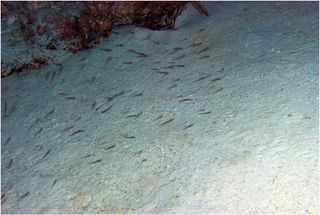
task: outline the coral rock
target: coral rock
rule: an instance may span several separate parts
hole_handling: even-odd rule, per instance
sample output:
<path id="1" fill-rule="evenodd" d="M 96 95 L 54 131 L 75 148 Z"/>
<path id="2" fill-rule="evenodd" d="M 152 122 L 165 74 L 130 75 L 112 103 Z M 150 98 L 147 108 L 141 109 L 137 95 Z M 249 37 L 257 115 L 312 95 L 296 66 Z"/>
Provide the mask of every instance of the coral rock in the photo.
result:
<path id="1" fill-rule="evenodd" d="M 35 51 L 42 49 L 49 51 L 66 51 L 76 52 L 91 47 L 111 34 L 113 26 L 133 24 L 143 26 L 152 29 L 162 30 L 167 29 L 174 28 L 176 19 L 186 7 L 187 2 L 117 2 L 90 1 L 86 2 L 1 2 L 2 10 L 1 17 L 2 24 L 6 23 L 10 23 L 10 19 L 17 20 L 11 24 L 17 26 L 3 25 L 6 29 L 11 28 L 11 35 L 19 28 L 21 40 L 25 41 Z M 45 60 L 40 62 L 36 59 L 45 58 L 47 57 L 42 55 L 26 64 L 34 66 L 26 66 L 22 63 L 17 65 L 24 65 L 24 68 L 38 68 L 38 65 L 44 65 Z M 0 75 L 5 76 L 11 73 L 8 68 L 15 69 L 17 71 L 21 70 L 21 67 L 4 65 L 7 63 L 3 62 L 2 63 L 6 69 Z M 205 12 L 204 8 L 196 4 L 195 7 Z M 15 38 L 8 33 L 7 38 Z"/>

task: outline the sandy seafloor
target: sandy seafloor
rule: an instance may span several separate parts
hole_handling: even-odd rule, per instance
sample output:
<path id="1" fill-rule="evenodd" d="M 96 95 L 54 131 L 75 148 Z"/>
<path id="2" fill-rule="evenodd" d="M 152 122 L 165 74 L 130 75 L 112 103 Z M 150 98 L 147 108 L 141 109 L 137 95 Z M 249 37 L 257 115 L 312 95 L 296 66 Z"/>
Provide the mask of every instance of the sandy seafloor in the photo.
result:
<path id="1" fill-rule="evenodd" d="M 198 213 L 243 214 L 251 213 L 314 214 L 319 213 L 319 155 L 318 44 L 318 2 L 312 2 L 211 2 L 205 2 L 211 17 L 206 17 L 190 6 L 177 21 L 177 30 L 155 31 L 139 27 L 125 26 L 114 29 L 120 34 L 114 34 L 95 47 L 70 56 L 60 66 L 50 65 L 41 69 L 10 76 L 2 79 L 1 178 L 1 188 L 5 198 L 1 208 L 2 213 Z M 149 55 L 144 57 L 127 49 Z M 4 115 L 4 107 L 5 101 L 8 107 Z"/>

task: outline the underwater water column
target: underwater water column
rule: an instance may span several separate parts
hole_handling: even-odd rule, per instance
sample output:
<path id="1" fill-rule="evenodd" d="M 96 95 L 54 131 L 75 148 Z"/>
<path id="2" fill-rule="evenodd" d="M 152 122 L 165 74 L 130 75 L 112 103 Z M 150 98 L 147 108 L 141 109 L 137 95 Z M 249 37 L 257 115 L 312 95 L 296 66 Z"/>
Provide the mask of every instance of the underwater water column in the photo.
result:
<path id="1" fill-rule="evenodd" d="M 233 214 L 266 213 L 315 214 L 319 211 L 319 64 L 319 23 L 318 2 L 202 2 L 208 17 L 189 3 L 175 21 L 175 29 L 153 30 L 142 26 L 126 25 L 112 27 L 112 34 L 91 47 L 73 53 L 69 50 L 47 50 L 37 54 L 54 60 L 38 68 L 25 68 L 1 78 L 1 213 L 194 213 Z M 9 34 L 11 25 L 3 26 L 1 49 L 5 62 L 28 61 L 34 57 L 26 44 L 11 45 L 16 38 Z M 44 8 L 40 14 L 47 15 Z"/>

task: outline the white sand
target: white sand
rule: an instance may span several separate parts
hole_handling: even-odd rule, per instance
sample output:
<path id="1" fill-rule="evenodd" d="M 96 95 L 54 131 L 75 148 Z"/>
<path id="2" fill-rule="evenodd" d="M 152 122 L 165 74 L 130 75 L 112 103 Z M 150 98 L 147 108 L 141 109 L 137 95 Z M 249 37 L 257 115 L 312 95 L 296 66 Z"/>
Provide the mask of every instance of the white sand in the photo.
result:
<path id="1" fill-rule="evenodd" d="M 190 7 L 177 21 L 177 30 L 165 31 L 155 31 L 133 26 L 114 29 L 121 34 L 112 36 L 92 49 L 75 54 L 63 62 L 61 73 L 58 66 L 52 65 L 25 73 L 20 76 L 12 75 L 2 79 L 2 141 L 2 191 L 5 195 L 1 213 L 213 213 L 240 214 L 253 213 L 317 214 L 319 210 L 319 197 L 318 128 L 319 124 L 318 93 L 318 2 L 261 2 L 257 3 L 205 2 L 211 17 L 205 17 Z M 125 49 L 146 53 L 150 57 L 139 57 Z M 171 65 L 170 60 L 185 67 L 163 68 Z M 108 98 L 120 92 L 125 93 L 108 102 Z M 158 68 L 169 75 L 163 75 L 150 68 Z M 64 93 L 76 99 L 66 99 L 58 93 Z M 98 111 L 92 110 L 92 105 L 95 100 L 95 109 L 103 105 Z M 112 52 L 100 51 L 104 48 L 111 48 Z M 85 131 L 69 136 L 74 132 L 81 129 Z M 174 47 L 184 48 L 172 53 Z M 188 97 L 192 101 L 178 102 Z M 127 117 L 142 112 L 139 117 Z M 172 118 L 172 123 L 160 124 Z M 200 81 L 195 81 L 207 75 L 211 75 Z M 196 48 L 189 46 L 201 42 Z M 134 64 L 122 64 L 130 60 Z M 7 114 L 3 112 L 7 102 Z M 197 54 L 206 47 L 210 49 Z M 9 114 L 14 105 L 16 110 Z M 185 54 L 184 58 L 173 60 Z M 138 92 L 144 95 L 134 97 Z M 162 114 L 162 119 L 154 120 Z M 180 95 L 186 96 L 181 98 L 174 98 Z M 102 114 L 111 105 L 111 109 Z"/>

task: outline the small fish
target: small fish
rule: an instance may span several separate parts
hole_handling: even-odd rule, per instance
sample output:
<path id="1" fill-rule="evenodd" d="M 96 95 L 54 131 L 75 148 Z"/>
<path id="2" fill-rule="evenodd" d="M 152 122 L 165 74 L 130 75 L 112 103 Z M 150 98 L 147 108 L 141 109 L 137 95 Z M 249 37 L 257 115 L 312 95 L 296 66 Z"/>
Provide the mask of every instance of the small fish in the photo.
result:
<path id="1" fill-rule="evenodd" d="M 88 164 L 92 164 L 90 165 L 100 163 L 102 160 L 103 159 L 100 159 L 96 160 Z"/>
<path id="2" fill-rule="evenodd" d="M 198 58 L 200 59 L 205 59 L 211 57 L 208 55 L 204 56 Z"/>
<path id="3" fill-rule="evenodd" d="M 19 197 L 18 200 L 20 200 L 24 198 L 30 194 L 29 190 L 28 192 L 27 192 Z"/>
<path id="4" fill-rule="evenodd" d="M 40 128 L 34 135 L 35 136 L 37 136 L 43 129 L 44 128 Z"/>
<path id="5" fill-rule="evenodd" d="M 124 134 L 123 137 L 128 139 L 132 139 L 136 137 L 135 136 L 131 136 L 127 134 Z"/>
<path id="6" fill-rule="evenodd" d="M 181 42 L 187 40 L 188 38 L 187 37 L 183 39 L 177 42 Z"/>
<path id="7" fill-rule="evenodd" d="M 135 53 L 135 50 L 133 49 L 127 49 L 127 51 L 131 53 Z"/>
<path id="8" fill-rule="evenodd" d="M 59 77 L 63 69 L 63 65 L 61 64 L 55 64 L 58 68 L 59 67 L 58 71 L 58 75 Z"/>
<path id="9" fill-rule="evenodd" d="M 1 204 L 5 202 L 6 201 L 5 194 L 3 192 L 1 195 Z"/>
<path id="10" fill-rule="evenodd" d="M 88 154 L 86 155 L 81 157 L 80 159 L 86 158 L 92 156 L 92 154 Z"/>
<path id="11" fill-rule="evenodd" d="M 52 184 L 51 187 L 55 187 L 53 186 L 57 183 L 58 179 L 55 179 Z"/>
<path id="12" fill-rule="evenodd" d="M 160 45 L 160 43 L 157 39 L 157 41 L 152 41 L 152 43 L 156 45 Z"/>
<path id="13" fill-rule="evenodd" d="M 115 147 L 117 145 L 112 145 L 106 148 L 105 149 L 105 150 L 109 150 Z"/>
<path id="14" fill-rule="evenodd" d="M 41 151 L 43 148 L 43 146 L 41 145 L 37 145 L 35 148 L 35 150 Z"/>
<path id="15" fill-rule="evenodd" d="M 170 73 L 168 72 L 158 71 L 157 73 L 165 75 L 168 75 Z"/>
<path id="16" fill-rule="evenodd" d="M 207 76 L 204 76 L 200 78 L 193 82 L 195 83 L 205 79 L 211 76 L 209 75 L 205 75 Z"/>
<path id="17" fill-rule="evenodd" d="M 176 78 L 173 82 L 176 82 L 180 80 L 180 78 Z"/>
<path id="18" fill-rule="evenodd" d="M 10 159 L 10 160 L 6 166 L 7 169 L 10 169 L 11 168 L 13 163 L 13 159 Z"/>
<path id="19" fill-rule="evenodd" d="M 203 43 L 200 42 L 198 43 L 194 43 L 189 47 L 196 47 L 201 45 Z"/>
<path id="20" fill-rule="evenodd" d="M 63 92 L 59 92 L 57 95 L 64 97 L 68 95 L 67 94 Z"/>
<path id="21" fill-rule="evenodd" d="M 224 67 L 220 70 L 216 72 L 219 73 L 223 71 L 224 71 Z"/>
<path id="22" fill-rule="evenodd" d="M 51 151 L 51 149 L 49 149 L 41 159 L 44 159 Z"/>
<path id="23" fill-rule="evenodd" d="M 144 53 L 136 52 L 135 52 L 135 54 L 136 54 L 140 57 L 147 57 L 150 56 Z"/>
<path id="24" fill-rule="evenodd" d="M 183 128 L 184 130 L 189 128 L 193 126 L 195 124 L 191 124 L 187 125 L 187 126 Z"/>
<path id="25" fill-rule="evenodd" d="M 216 93 L 224 89 L 222 88 L 224 87 L 220 87 L 220 88 L 213 92 L 214 93 Z"/>
<path id="26" fill-rule="evenodd" d="M 112 50 L 113 49 L 105 48 L 101 48 L 100 50 L 108 52 L 111 52 Z"/>
<path id="27" fill-rule="evenodd" d="M 169 69 L 174 68 L 174 65 L 170 65 L 172 66 L 161 67 L 164 69 Z"/>
<path id="28" fill-rule="evenodd" d="M 143 38 L 141 39 L 144 40 L 149 40 L 151 37 L 151 35 L 149 35 Z"/>
<path id="29" fill-rule="evenodd" d="M 56 72 L 53 72 L 50 82 L 51 84 L 52 82 L 53 81 L 56 74 Z"/>
<path id="30" fill-rule="evenodd" d="M 136 119 L 141 115 L 142 115 L 143 112 L 141 112 L 137 114 L 135 118 Z"/>
<path id="31" fill-rule="evenodd" d="M 152 70 L 156 71 L 160 69 L 158 68 L 151 68 L 151 70 Z"/>
<path id="32" fill-rule="evenodd" d="M 113 58 L 114 57 L 109 57 L 104 61 L 108 62 L 112 60 Z"/>
<path id="33" fill-rule="evenodd" d="M 97 111 L 102 107 L 103 107 L 104 104 L 101 104 L 100 106 L 95 109 L 95 111 Z"/>
<path id="34" fill-rule="evenodd" d="M 131 49 L 127 49 L 129 53 L 130 52 L 136 54 L 140 57 L 148 57 L 148 55 L 144 53 L 135 51 L 136 50 Z"/>
<path id="35" fill-rule="evenodd" d="M 160 115 L 160 116 L 153 120 L 155 121 L 162 118 L 163 116 L 164 115 Z"/>
<path id="36" fill-rule="evenodd" d="M 132 96 L 134 97 L 138 97 L 143 95 L 143 93 L 138 93 L 134 95 Z"/>
<path id="37" fill-rule="evenodd" d="M 80 117 L 77 118 L 73 121 L 75 122 L 81 119 L 81 115 Z"/>
<path id="38" fill-rule="evenodd" d="M 212 112 L 211 111 L 207 111 L 207 112 L 198 113 L 203 115 L 207 114 L 211 114 Z"/>
<path id="39" fill-rule="evenodd" d="M 140 154 L 144 151 L 140 150 L 139 151 L 135 153 L 135 155 Z"/>
<path id="40" fill-rule="evenodd" d="M 180 47 L 177 47 L 173 48 L 173 50 L 182 50 L 184 48 Z"/>
<path id="41" fill-rule="evenodd" d="M 10 111 L 8 115 L 12 114 L 16 109 L 16 108 L 15 104 Z"/>
<path id="42" fill-rule="evenodd" d="M 140 162 L 146 162 L 147 160 L 148 159 L 144 159 Z"/>
<path id="43" fill-rule="evenodd" d="M 35 126 L 40 120 L 40 118 L 39 116 L 31 126 L 30 126 L 29 130 Z"/>
<path id="44" fill-rule="evenodd" d="M 134 117 L 135 119 L 139 117 L 143 112 L 139 112 L 139 113 L 127 116 L 127 118 L 129 118 Z"/>
<path id="45" fill-rule="evenodd" d="M 77 97 L 70 96 L 72 97 L 65 97 L 65 99 L 72 100 L 76 98 Z"/>
<path id="46" fill-rule="evenodd" d="M 79 62 L 81 62 L 85 60 L 86 58 L 87 57 L 83 57 L 79 59 Z"/>
<path id="47" fill-rule="evenodd" d="M 67 131 L 73 128 L 75 125 L 73 125 L 68 127 L 64 129 L 63 130 L 63 131 Z"/>
<path id="48" fill-rule="evenodd" d="M 96 79 L 96 77 L 94 76 L 90 79 L 86 81 L 89 83 L 93 83 Z"/>
<path id="49" fill-rule="evenodd" d="M 85 131 L 84 129 L 79 129 L 81 130 L 78 130 L 69 135 L 70 136 L 72 136 L 76 134 L 81 133 Z"/>
<path id="50" fill-rule="evenodd" d="M 209 50 L 211 48 L 207 47 L 203 49 L 198 52 L 198 54 L 202 53 Z"/>
<path id="51" fill-rule="evenodd" d="M 170 119 L 160 124 L 160 126 L 162 126 L 171 122 L 175 119 L 173 118 Z"/>
<path id="52" fill-rule="evenodd" d="M 110 106 L 106 109 L 100 112 L 102 113 L 102 114 L 106 112 L 112 108 L 114 106 L 112 105 Z"/>
<path id="53" fill-rule="evenodd" d="M 174 60 L 179 60 L 187 56 L 188 55 L 184 54 L 180 56 L 173 59 Z"/>
<path id="54" fill-rule="evenodd" d="M 190 101 L 193 99 L 187 98 L 185 99 L 180 100 L 177 102 L 181 102 Z"/>
<path id="55" fill-rule="evenodd" d="M 167 88 L 169 89 L 167 90 L 170 90 L 178 86 L 177 85 L 176 83 L 171 86 Z"/>
<path id="56" fill-rule="evenodd" d="M 92 105 L 91 110 L 94 110 L 96 103 L 96 101 L 94 101 Z"/>
<path id="57" fill-rule="evenodd" d="M 158 41 L 152 41 L 153 44 L 160 45 L 160 42 Z"/>
<path id="58" fill-rule="evenodd" d="M 117 44 L 114 46 L 118 47 L 122 47 L 124 45 L 122 44 Z"/>
<path id="59" fill-rule="evenodd" d="M 10 138 L 9 136 L 4 144 L 5 146 L 8 142 L 9 144 L 10 139 L 11 141 L 11 136 Z"/>
<path id="60" fill-rule="evenodd" d="M 124 94 L 124 91 L 120 91 L 122 92 L 117 93 L 110 97 L 107 97 L 109 103 L 111 101 L 115 98 Z"/>
<path id="61" fill-rule="evenodd" d="M 180 65 L 182 64 L 178 65 L 173 65 L 176 67 L 185 67 L 185 65 Z"/>
<path id="62" fill-rule="evenodd" d="M 123 62 L 123 64 L 133 64 L 133 62 L 131 61 L 127 61 Z"/>
<path id="63" fill-rule="evenodd" d="M 45 118 L 46 118 L 51 115 L 55 112 L 55 109 L 53 109 L 47 113 L 44 117 Z"/>
<path id="64" fill-rule="evenodd" d="M 164 53 L 169 51 L 171 49 L 168 49 L 162 52 L 160 53 Z"/>

